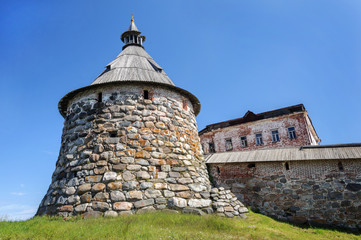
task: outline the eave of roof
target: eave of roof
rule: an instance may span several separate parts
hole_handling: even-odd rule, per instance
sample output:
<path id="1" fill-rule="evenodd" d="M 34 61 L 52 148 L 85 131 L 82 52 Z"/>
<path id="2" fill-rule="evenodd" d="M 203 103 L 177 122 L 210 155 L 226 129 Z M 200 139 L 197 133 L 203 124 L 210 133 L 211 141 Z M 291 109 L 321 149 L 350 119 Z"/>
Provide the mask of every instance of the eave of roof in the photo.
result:
<path id="1" fill-rule="evenodd" d="M 321 160 L 337 160 L 348 159 L 361 160 L 361 143 L 355 143 L 351 144 L 325 145 L 306 146 L 298 147 L 253 150 L 249 151 L 227 152 L 217 153 L 211 154 L 206 157 L 206 163 L 210 164 L 221 163 L 231 163 L 254 162 L 300 161 Z"/>

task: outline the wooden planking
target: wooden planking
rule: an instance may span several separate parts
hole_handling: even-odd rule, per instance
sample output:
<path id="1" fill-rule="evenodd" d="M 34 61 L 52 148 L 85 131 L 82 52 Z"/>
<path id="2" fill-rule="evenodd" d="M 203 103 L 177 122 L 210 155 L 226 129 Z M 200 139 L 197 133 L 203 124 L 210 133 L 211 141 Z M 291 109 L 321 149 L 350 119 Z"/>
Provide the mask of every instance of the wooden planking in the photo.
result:
<path id="1" fill-rule="evenodd" d="M 361 160 L 361 146 L 355 146 L 353 147 L 342 147 L 316 148 L 310 148 L 300 149 L 299 147 L 287 148 L 271 149 L 267 149 L 248 151 L 233 152 L 215 153 L 207 156 L 206 161 L 208 163 L 225 163 L 248 162 L 259 162 L 282 161 L 291 161 L 310 160 L 314 160 L 357 159 Z"/>
<path id="2" fill-rule="evenodd" d="M 139 81 L 160 83 L 167 84 L 174 86 L 174 84 L 165 73 L 162 69 L 150 56 L 144 49 L 138 46 L 128 46 L 114 60 L 106 66 L 110 66 L 110 70 L 106 70 L 95 79 L 91 85 L 113 82 L 126 81 Z M 153 64 L 157 69 L 155 69 L 152 65 Z"/>

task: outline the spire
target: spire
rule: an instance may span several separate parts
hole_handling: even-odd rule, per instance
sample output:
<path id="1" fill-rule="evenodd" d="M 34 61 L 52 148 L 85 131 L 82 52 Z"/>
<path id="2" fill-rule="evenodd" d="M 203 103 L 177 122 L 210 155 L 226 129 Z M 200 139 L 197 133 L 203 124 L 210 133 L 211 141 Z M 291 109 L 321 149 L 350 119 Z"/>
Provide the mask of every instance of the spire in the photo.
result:
<path id="1" fill-rule="evenodd" d="M 143 47 L 142 45 L 145 40 L 145 36 L 142 36 L 140 35 L 141 33 L 136 26 L 134 22 L 134 17 L 132 16 L 131 22 L 129 27 L 127 31 L 123 32 L 121 36 L 121 40 L 126 44 L 123 47 L 123 51 L 127 46 L 132 45 L 136 45 L 142 47 Z"/>
<path id="2" fill-rule="evenodd" d="M 134 22 L 134 18 L 132 14 L 132 16 L 131 23 L 128 29 L 128 31 L 135 31 L 139 32 L 139 31 L 136 26 Z"/>

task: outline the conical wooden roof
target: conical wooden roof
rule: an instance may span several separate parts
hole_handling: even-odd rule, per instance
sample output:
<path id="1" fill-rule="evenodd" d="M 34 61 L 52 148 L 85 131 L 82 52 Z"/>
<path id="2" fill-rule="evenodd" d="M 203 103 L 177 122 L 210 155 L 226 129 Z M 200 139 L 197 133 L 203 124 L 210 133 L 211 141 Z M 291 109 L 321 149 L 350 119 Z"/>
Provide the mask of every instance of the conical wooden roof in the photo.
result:
<path id="1" fill-rule="evenodd" d="M 163 70 L 150 56 L 141 46 L 131 45 L 126 48 L 111 62 L 106 66 L 106 70 L 95 79 L 91 85 L 113 82 L 133 81 L 148 82 L 160 83 L 167 84 L 174 86 L 174 84 L 169 78 Z"/>

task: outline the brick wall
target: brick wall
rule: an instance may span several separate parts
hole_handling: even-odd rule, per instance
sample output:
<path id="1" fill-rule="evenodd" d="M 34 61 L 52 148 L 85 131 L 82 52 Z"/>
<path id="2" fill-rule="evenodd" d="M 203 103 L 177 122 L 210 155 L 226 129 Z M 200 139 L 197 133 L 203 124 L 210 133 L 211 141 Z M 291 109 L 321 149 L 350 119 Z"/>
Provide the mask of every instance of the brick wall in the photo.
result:
<path id="1" fill-rule="evenodd" d="M 293 114 L 246 123 L 240 125 L 223 128 L 211 131 L 200 135 L 201 142 L 204 152 L 209 154 L 209 143 L 214 143 L 216 152 L 226 152 L 226 139 L 231 139 L 232 143 L 232 151 L 239 151 L 252 150 L 266 148 L 276 148 L 293 146 L 297 146 L 317 144 L 311 138 L 312 135 L 309 130 L 306 120 L 307 112 L 298 112 Z M 297 139 L 290 139 L 288 135 L 288 127 L 295 127 Z M 276 142 L 272 142 L 272 130 L 278 130 L 280 140 Z M 256 140 L 255 133 L 262 133 L 263 144 L 259 145 L 256 144 Z M 241 136 L 246 136 L 248 145 L 247 147 L 241 147 Z"/>

